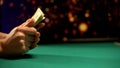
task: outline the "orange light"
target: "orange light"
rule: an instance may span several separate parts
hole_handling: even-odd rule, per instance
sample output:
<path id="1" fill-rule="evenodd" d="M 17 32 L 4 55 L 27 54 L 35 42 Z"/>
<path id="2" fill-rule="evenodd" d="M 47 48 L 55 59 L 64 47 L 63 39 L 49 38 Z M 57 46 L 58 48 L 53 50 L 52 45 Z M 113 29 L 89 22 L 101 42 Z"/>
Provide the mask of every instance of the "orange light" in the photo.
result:
<path id="1" fill-rule="evenodd" d="M 54 3 L 54 0 L 50 0 L 51 3 Z"/>
<path id="2" fill-rule="evenodd" d="M 72 1 L 75 5 L 77 2 L 77 0 L 72 0 Z"/>
<path id="3" fill-rule="evenodd" d="M 70 13 L 69 11 L 68 16 L 70 22 L 74 22 L 75 21 L 75 17 L 73 15 L 71 11 Z"/>
<path id="4" fill-rule="evenodd" d="M 69 20 L 70 22 L 74 22 L 75 18 L 74 20 L 74 17 L 70 17 Z"/>
<path id="5" fill-rule="evenodd" d="M 67 37 L 63 37 L 63 42 L 65 42 L 69 39 Z"/>
<path id="6" fill-rule="evenodd" d="M 3 0 L 0 0 L 0 6 L 3 5 Z"/>
<path id="7" fill-rule="evenodd" d="M 87 9 L 84 15 L 87 19 L 88 18 L 90 17 L 90 11 L 88 10 Z"/>
<path id="8" fill-rule="evenodd" d="M 45 8 L 45 11 L 48 12 L 51 10 L 49 8 Z"/>
<path id="9" fill-rule="evenodd" d="M 108 12 L 108 16 L 111 16 L 110 12 L 109 14 Z"/>
<path id="10" fill-rule="evenodd" d="M 85 13 L 85 17 L 88 18 L 90 17 L 90 15 L 87 11 L 87 13 Z"/>
<path id="11" fill-rule="evenodd" d="M 79 23 L 78 29 L 82 32 L 86 32 L 88 29 L 88 25 L 85 23 L 81 23 L 80 25 Z"/>

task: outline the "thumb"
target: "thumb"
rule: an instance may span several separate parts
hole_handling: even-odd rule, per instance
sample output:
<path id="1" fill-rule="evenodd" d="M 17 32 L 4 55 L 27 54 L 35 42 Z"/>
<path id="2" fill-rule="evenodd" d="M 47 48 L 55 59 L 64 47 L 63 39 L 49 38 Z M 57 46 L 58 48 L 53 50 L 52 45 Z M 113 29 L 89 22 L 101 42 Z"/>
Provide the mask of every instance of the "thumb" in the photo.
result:
<path id="1" fill-rule="evenodd" d="M 28 19 L 27 21 L 20 25 L 20 26 L 25 27 L 23 26 L 32 27 L 34 26 L 34 19 L 30 18 L 32 19 Z"/>

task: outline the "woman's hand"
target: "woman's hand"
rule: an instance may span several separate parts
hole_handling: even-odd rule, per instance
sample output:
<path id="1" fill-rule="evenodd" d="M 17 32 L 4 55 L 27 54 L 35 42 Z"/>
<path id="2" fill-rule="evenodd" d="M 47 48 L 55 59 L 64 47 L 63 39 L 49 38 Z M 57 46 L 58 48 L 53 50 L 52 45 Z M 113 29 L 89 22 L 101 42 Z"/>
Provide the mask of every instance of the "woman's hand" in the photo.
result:
<path id="1" fill-rule="evenodd" d="M 1 47 L 2 45 L 1 49 L 2 47 L 2 55 L 6 56 L 9 55 L 21 55 L 25 53 L 31 49 L 32 49 L 36 47 L 38 42 L 39 42 L 40 38 L 39 40 L 40 34 L 36 29 L 36 28 L 33 27 L 34 20 L 30 19 L 28 20 L 24 23 L 19 26 L 14 28 L 7 36 L 3 41 Z M 43 25 L 45 24 L 41 25 L 41 26 L 45 26 Z"/>

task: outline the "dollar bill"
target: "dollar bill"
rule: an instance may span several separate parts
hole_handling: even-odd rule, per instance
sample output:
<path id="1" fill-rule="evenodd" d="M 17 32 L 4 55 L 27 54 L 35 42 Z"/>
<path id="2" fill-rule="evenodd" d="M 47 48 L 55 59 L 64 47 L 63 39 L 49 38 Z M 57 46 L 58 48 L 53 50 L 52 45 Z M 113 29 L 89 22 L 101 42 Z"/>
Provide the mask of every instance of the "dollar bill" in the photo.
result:
<path id="1" fill-rule="evenodd" d="M 38 25 L 41 21 L 45 19 L 44 14 L 40 8 L 38 8 L 32 17 L 33 20 L 34 18 L 34 26 Z"/>

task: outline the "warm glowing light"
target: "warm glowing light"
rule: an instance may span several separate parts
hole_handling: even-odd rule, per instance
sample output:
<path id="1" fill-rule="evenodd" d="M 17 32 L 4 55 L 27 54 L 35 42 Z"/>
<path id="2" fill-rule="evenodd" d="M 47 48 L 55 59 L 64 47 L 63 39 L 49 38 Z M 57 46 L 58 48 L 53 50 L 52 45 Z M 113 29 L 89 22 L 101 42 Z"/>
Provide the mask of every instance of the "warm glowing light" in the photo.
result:
<path id="1" fill-rule="evenodd" d="M 3 0 L 0 0 L 0 6 L 3 5 Z"/>
<path id="2" fill-rule="evenodd" d="M 73 0 L 71 1 L 75 4 L 77 4 L 77 0 Z"/>
<path id="3" fill-rule="evenodd" d="M 48 12 L 51 10 L 48 8 L 46 8 L 45 11 Z"/>
<path id="4" fill-rule="evenodd" d="M 74 22 L 75 18 L 74 17 L 70 17 L 69 20 L 70 22 Z"/>
<path id="5" fill-rule="evenodd" d="M 73 16 L 71 12 L 69 12 L 68 15 L 69 18 Z"/>
<path id="6" fill-rule="evenodd" d="M 63 37 L 63 41 L 65 42 L 69 39 L 67 37 Z"/>
<path id="7" fill-rule="evenodd" d="M 91 17 L 90 16 L 90 15 L 89 11 L 86 11 L 85 16 L 87 18 Z"/>
<path id="8" fill-rule="evenodd" d="M 50 0 L 51 3 L 54 3 L 54 0 Z"/>
<path id="9" fill-rule="evenodd" d="M 110 12 L 109 14 L 108 12 L 108 16 L 111 16 Z"/>
<path id="10" fill-rule="evenodd" d="M 70 13 L 69 11 L 68 16 L 70 22 L 74 22 L 75 20 L 75 18 L 71 12 Z"/>
<path id="11" fill-rule="evenodd" d="M 88 29 L 88 25 L 85 23 L 81 23 L 80 25 L 79 23 L 78 29 L 82 32 L 86 32 Z"/>

